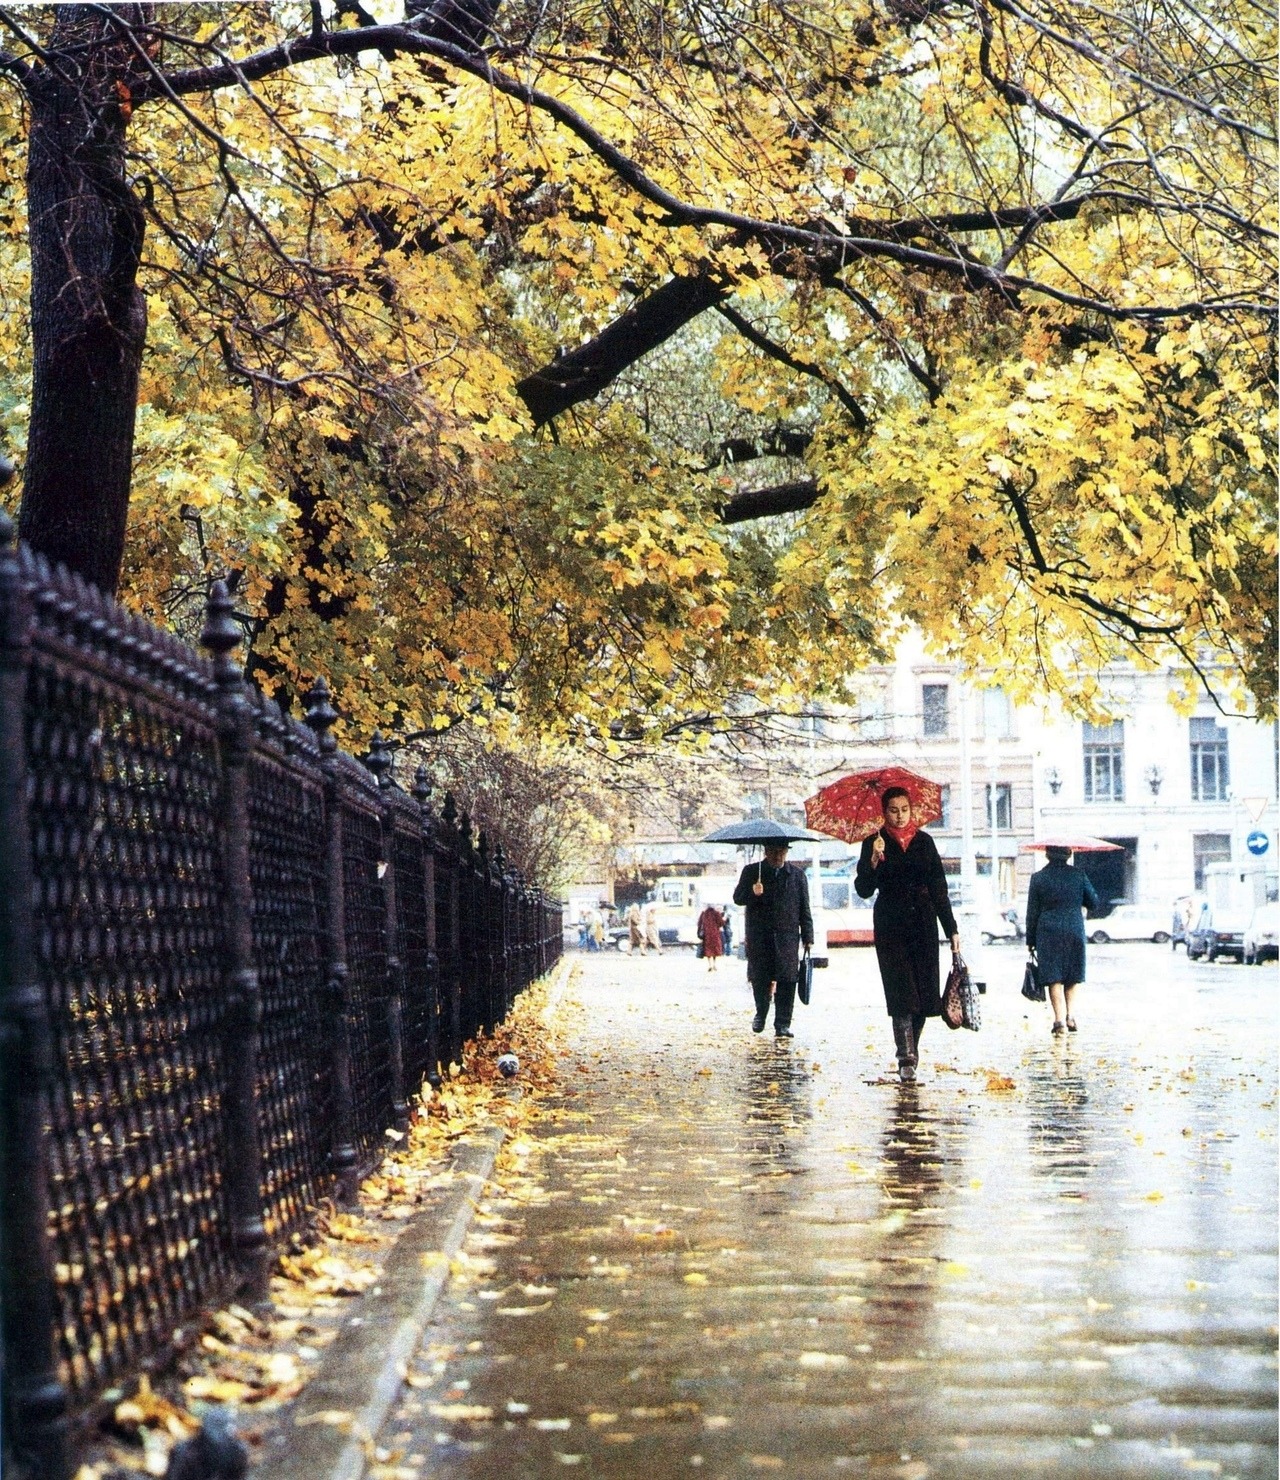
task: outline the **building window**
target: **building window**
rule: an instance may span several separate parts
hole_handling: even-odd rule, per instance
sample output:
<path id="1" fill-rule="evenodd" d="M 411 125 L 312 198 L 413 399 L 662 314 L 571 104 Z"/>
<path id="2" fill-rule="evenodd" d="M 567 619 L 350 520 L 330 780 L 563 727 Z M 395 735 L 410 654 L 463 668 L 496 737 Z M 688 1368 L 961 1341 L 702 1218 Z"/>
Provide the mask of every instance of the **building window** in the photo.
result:
<path id="1" fill-rule="evenodd" d="M 949 717 L 948 698 L 949 686 L 945 684 L 924 684 L 922 689 L 923 705 L 923 735 L 927 738 L 943 738 L 949 734 Z"/>
<path id="2" fill-rule="evenodd" d="M 994 687 L 982 691 L 984 737 L 988 739 L 1007 739 L 1013 736 L 1012 710 L 1008 696 L 1002 688 Z"/>
<path id="3" fill-rule="evenodd" d="M 1229 776 L 1227 731 L 1212 717 L 1190 719 L 1191 794 L 1194 801 L 1224 801 L 1228 799 Z"/>
<path id="4" fill-rule="evenodd" d="M 997 830 L 1011 831 L 1013 826 L 1012 819 L 1012 789 L 1010 783 L 996 783 L 994 788 L 995 792 L 995 826 Z M 988 783 L 986 787 L 986 816 L 988 830 L 992 825 L 992 784 Z"/>
<path id="5" fill-rule="evenodd" d="M 1117 721 L 1107 725 L 1084 724 L 1083 744 L 1084 760 L 1084 797 L 1087 802 L 1122 802 L 1124 798 L 1123 773 L 1123 721 Z"/>
<path id="6" fill-rule="evenodd" d="M 1214 834 L 1193 834 L 1194 889 L 1201 892 L 1205 887 L 1205 870 L 1209 864 L 1221 861 L 1231 861 L 1231 834 Z"/>
<path id="7" fill-rule="evenodd" d="M 950 831 L 952 827 L 951 812 L 951 784 L 944 783 L 939 786 L 941 816 L 939 824 L 942 831 Z"/>

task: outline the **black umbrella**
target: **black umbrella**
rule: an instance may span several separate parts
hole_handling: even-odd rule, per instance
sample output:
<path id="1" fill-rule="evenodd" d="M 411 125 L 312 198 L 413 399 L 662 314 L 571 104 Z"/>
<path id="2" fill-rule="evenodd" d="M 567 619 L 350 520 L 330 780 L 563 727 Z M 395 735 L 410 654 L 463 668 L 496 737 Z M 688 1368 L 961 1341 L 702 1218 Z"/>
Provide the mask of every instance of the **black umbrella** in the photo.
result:
<path id="1" fill-rule="evenodd" d="M 702 840 L 706 843 L 725 843 L 766 846 L 773 844 L 803 841 L 827 841 L 827 835 L 809 830 L 801 826 L 781 823 L 771 818 L 753 818 L 717 829 Z"/>

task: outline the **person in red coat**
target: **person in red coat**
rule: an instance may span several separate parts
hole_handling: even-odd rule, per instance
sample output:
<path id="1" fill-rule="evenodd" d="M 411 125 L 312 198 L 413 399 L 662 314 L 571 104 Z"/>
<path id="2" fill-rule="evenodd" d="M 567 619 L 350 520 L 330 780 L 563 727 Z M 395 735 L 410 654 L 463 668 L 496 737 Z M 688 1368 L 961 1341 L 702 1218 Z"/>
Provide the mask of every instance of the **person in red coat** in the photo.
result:
<path id="1" fill-rule="evenodd" d="M 933 839 L 914 824 L 909 794 L 901 787 L 889 787 L 881 797 L 885 825 L 862 843 L 854 884 L 857 894 L 864 899 L 876 894 L 873 919 L 875 948 L 889 1015 L 892 1019 L 900 1077 L 905 1083 L 915 1080 L 919 1040 L 927 1017 L 941 1015 L 938 951 L 938 922 L 951 941 L 953 956 L 959 956 L 960 942 L 941 859 Z"/>
<path id="2" fill-rule="evenodd" d="M 716 971 L 718 960 L 724 955 L 723 934 L 725 917 L 717 906 L 708 904 L 699 916 L 697 923 L 697 933 L 709 971 Z"/>

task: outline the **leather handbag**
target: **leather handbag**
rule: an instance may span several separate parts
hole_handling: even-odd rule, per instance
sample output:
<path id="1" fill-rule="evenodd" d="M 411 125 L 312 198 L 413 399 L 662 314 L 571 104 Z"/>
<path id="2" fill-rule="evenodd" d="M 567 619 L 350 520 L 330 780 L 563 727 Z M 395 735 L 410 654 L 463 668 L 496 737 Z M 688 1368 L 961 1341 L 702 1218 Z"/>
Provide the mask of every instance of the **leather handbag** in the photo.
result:
<path id="1" fill-rule="evenodd" d="M 1025 965 L 1021 993 L 1023 997 L 1032 1002 L 1043 1003 L 1046 999 L 1046 991 L 1039 978 L 1038 964 L 1033 952 L 1029 957 Z"/>
<path id="2" fill-rule="evenodd" d="M 980 1027 L 980 1012 L 974 987 L 963 959 L 957 955 L 953 957 L 953 962 L 942 996 L 942 1017 L 947 1026 L 953 1029 L 966 1028 L 976 1032 Z"/>
<path id="3" fill-rule="evenodd" d="M 800 962 L 797 983 L 797 995 L 802 1004 L 809 1005 L 811 1001 L 813 976 L 813 964 L 811 955 L 806 951 L 803 955 Z"/>

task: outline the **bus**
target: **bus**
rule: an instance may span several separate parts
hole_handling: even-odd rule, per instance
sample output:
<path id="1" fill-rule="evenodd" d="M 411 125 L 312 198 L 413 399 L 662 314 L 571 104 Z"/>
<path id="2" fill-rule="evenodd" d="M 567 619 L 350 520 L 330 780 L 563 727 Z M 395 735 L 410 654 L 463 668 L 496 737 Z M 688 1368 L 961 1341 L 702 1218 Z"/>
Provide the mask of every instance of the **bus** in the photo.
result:
<path id="1" fill-rule="evenodd" d="M 872 901 L 860 898 L 854 890 L 852 874 L 825 870 L 821 873 L 821 899 L 828 947 L 837 947 L 872 944 L 874 939 L 872 917 Z"/>

